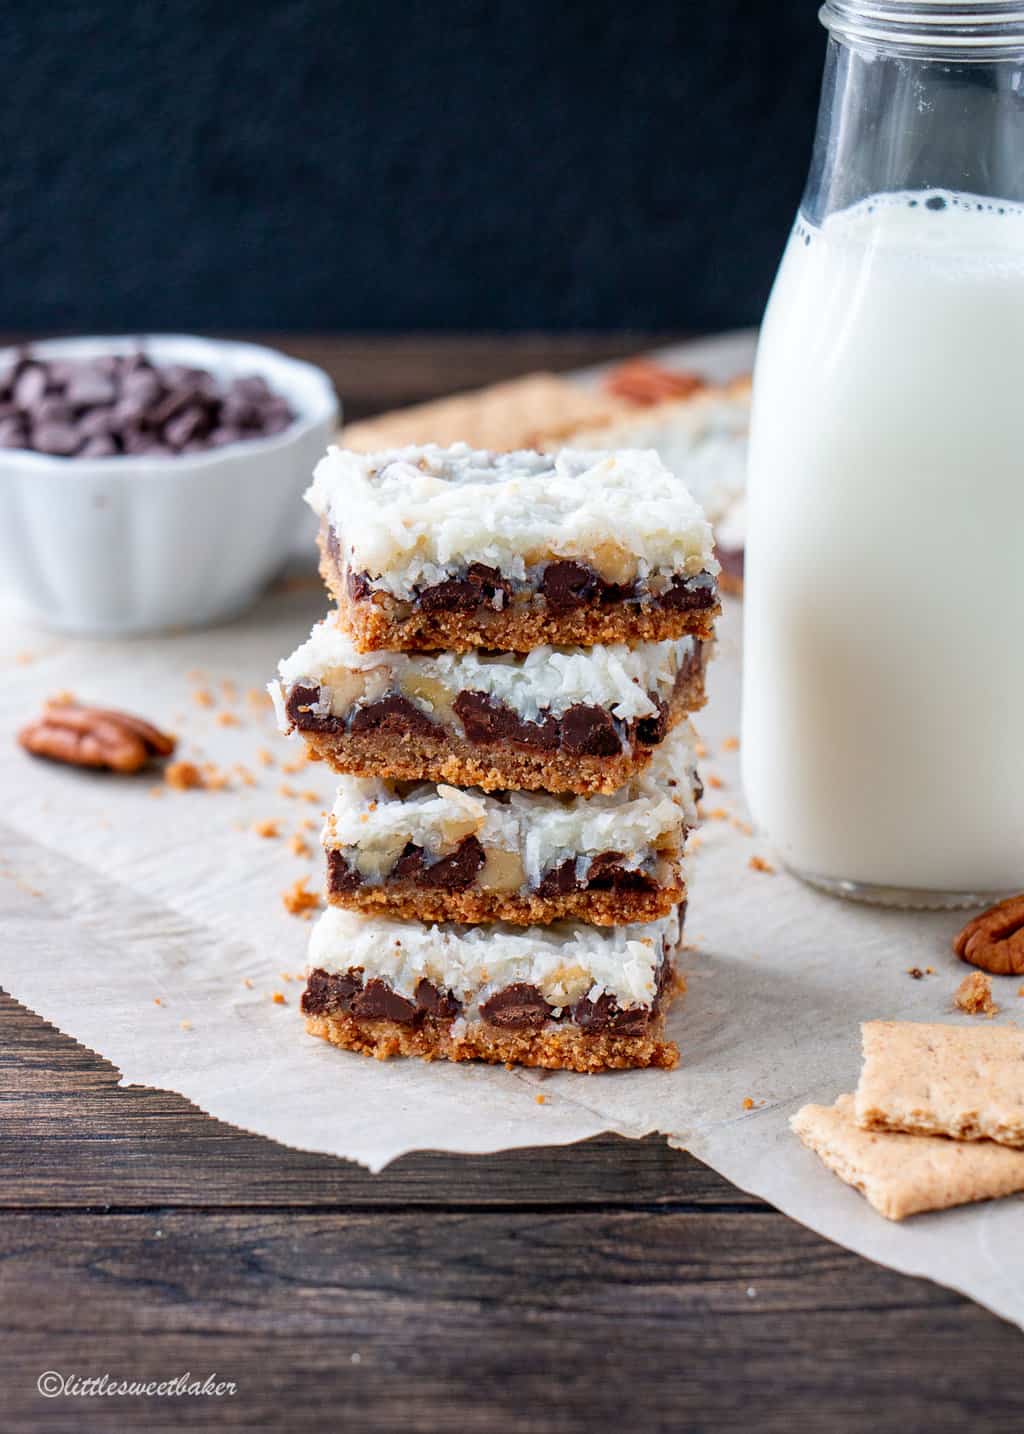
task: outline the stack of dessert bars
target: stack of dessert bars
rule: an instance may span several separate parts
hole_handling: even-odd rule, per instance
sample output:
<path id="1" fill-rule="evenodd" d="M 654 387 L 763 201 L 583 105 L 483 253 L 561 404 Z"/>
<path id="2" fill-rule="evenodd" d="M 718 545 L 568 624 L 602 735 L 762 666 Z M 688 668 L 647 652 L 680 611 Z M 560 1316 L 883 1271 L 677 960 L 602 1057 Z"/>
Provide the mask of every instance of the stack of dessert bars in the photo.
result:
<path id="1" fill-rule="evenodd" d="M 297 732 L 341 777 L 325 830 L 328 906 L 312 932 L 303 1007 L 308 1031 L 339 1046 L 377 1056 L 472 1059 L 584 1071 L 677 1064 L 679 1051 L 664 1036 L 665 1011 L 680 986 L 673 966 L 686 906 L 684 848 L 701 793 L 688 714 L 703 704 L 705 669 L 719 605 L 711 529 L 686 488 L 651 451 L 492 453 L 457 444 L 365 454 L 332 449 L 319 465 L 307 498 L 320 518 L 321 569 L 337 606 L 281 666 L 272 690 L 283 730 Z"/>

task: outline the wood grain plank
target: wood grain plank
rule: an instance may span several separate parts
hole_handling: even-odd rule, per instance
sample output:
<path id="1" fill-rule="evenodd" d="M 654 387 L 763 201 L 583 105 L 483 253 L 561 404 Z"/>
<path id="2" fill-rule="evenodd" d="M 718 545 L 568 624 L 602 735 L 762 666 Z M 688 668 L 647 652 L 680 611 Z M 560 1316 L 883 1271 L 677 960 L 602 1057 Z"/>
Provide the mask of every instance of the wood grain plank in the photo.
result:
<path id="1" fill-rule="evenodd" d="M 575 1214 L 392 1216 L 318 1214 L 202 1216 L 169 1212 L 129 1217 L 6 1213 L 0 1220 L 0 1384 L 7 1396 L 6 1430 L 41 1414 L 33 1380 L 43 1368 L 166 1379 L 186 1369 L 233 1379 L 241 1393 L 215 1407 L 217 1425 L 295 1429 L 331 1418 L 333 1427 L 354 1430 L 594 1431 L 621 1419 L 629 1429 L 810 1430 L 838 1434 L 894 1428 L 1019 1432 L 1024 1416 L 1017 1335 L 973 1306 L 862 1262 L 770 1213 L 590 1212 L 584 1225 Z M 71 1400 L 46 1406 L 46 1429 L 80 1428 Z M 173 1427 L 174 1412 L 146 1405 L 146 1427 Z"/>
<path id="2" fill-rule="evenodd" d="M 167 1092 L 117 1086 L 117 1070 L 0 992 L 0 1207 L 134 1207 L 158 1205 L 389 1207 L 413 1205 L 477 1206 L 655 1204 L 764 1207 L 694 1159 L 670 1150 L 662 1138 L 631 1142 L 607 1136 L 572 1148 L 571 1159 L 559 1148 L 540 1148 L 485 1157 L 459 1157 L 428 1153 L 405 1156 L 377 1177 L 348 1162 L 289 1149 L 211 1119 L 181 1097 Z"/>

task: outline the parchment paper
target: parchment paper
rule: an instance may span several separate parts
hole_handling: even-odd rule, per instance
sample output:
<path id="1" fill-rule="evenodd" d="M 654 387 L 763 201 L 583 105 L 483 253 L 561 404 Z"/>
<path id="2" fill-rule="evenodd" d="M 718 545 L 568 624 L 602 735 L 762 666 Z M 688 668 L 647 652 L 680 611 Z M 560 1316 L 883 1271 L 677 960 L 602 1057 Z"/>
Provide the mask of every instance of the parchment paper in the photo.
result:
<path id="1" fill-rule="evenodd" d="M 286 840 L 304 819 L 317 827 L 331 790 L 330 774 L 315 765 L 289 777 L 279 767 L 302 749 L 277 736 L 269 713 L 247 703 L 324 608 L 312 579 L 302 590 L 272 594 L 245 620 L 212 631 L 128 642 L 70 641 L 4 623 L 0 655 L 0 983 L 17 999 L 120 1068 L 124 1083 L 172 1088 L 224 1121 L 295 1146 L 344 1156 L 378 1170 L 405 1151 L 427 1148 L 466 1152 L 573 1142 L 607 1130 L 635 1137 L 656 1131 L 826 1236 L 894 1268 L 940 1280 L 1024 1326 L 1024 1202 L 1018 1198 L 890 1225 L 822 1167 L 787 1130 L 787 1116 L 806 1100 L 827 1101 L 854 1086 L 859 1065 L 858 1022 L 870 1016 L 952 1020 L 951 995 L 963 972 L 948 949 L 958 916 L 888 913 L 834 901 L 786 876 L 751 870 L 750 857 L 772 853 L 731 819 L 743 820 L 734 737 L 738 730 L 740 606 L 728 605 L 701 730 L 708 749 L 708 818 L 694 862 L 685 969 L 690 991 L 669 1024 L 684 1056 L 679 1070 L 587 1076 L 411 1062 L 378 1063 L 305 1037 L 298 1009 L 299 983 L 309 926 L 284 911 L 280 893 L 302 872 L 321 885 L 317 830 L 305 832 L 312 858 L 292 854 Z M 182 756 L 246 766 L 256 785 L 236 776 L 227 791 L 163 791 L 153 773 L 134 779 L 88 774 L 29 759 L 14 743 L 14 732 L 47 695 L 62 688 L 91 701 L 123 706 L 170 726 L 182 734 Z M 1014 981 L 997 983 L 1004 1020 L 1024 1013 Z M 280 821 L 280 838 L 261 838 L 252 828 L 268 818 Z M 237 699 L 226 703 L 218 685 L 224 677 L 236 684 Z M 217 705 L 199 706 L 192 693 L 209 689 Z M 260 747 L 274 751 L 277 767 L 260 766 Z M 936 974 L 912 980 L 914 966 Z M 299 795 L 279 795 L 282 781 Z"/>

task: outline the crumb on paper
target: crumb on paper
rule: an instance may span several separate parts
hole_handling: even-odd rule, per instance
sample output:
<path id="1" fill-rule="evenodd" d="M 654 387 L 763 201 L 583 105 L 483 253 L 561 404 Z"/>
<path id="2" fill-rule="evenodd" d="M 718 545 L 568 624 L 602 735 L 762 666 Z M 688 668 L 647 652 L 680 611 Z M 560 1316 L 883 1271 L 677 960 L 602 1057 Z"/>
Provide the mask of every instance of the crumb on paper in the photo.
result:
<path id="1" fill-rule="evenodd" d="M 278 796 L 288 799 L 293 798 L 297 795 L 296 791 L 290 784 L 282 782 L 277 789 Z"/>
<path id="2" fill-rule="evenodd" d="M 727 752 L 737 751 L 740 745 L 739 738 L 735 736 L 727 736 L 722 743 L 722 751 Z"/>
<path id="3" fill-rule="evenodd" d="M 1019 988 L 1017 994 L 1019 998 L 1024 998 L 1024 983 Z"/>
<path id="4" fill-rule="evenodd" d="M 232 770 L 243 784 L 250 787 L 257 785 L 257 779 L 250 769 L 241 763 L 235 763 Z"/>
<path id="5" fill-rule="evenodd" d="M 276 991 L 272 993 L 272 1002 L 277 1005 L 287 1005 L 287 999 L 283 992 Z"/>
<path id="6" fill-rule="evenodd" d="M 726 785 L 723 781 L 717 774 L 711 773 L 706 773 L 703 779 L 706 785 L 713 789 L 721 789 Z"/>
<path id="7" fill-rule="evenodd" d="M 924 976 L 924 971 L 920 968 L 915 966 L 915 967 L 908 968 L 907 973 L 915 980 L 921 980 Z"/>
<path id="8" fill-rule="evenodd" d="M 293 976 L 289 973 L 282 970 L 279 974 L 280 978 L 287 983 L 293 981 Z"/>
<path id="9" fill-rule="evenodd" d="M 253 830 L 256 835 L 262 838 L 271 839 L 277 838 L 280 834 L 278 821 L 274 819 L 266 819 L 253 824 Z"/>
<path id="10" fill-rule="evenodd" d="M 245 977 L 242 982 L 246 989 L 253 989 L 254 984 L 251 978 Z"/>
<path id="11" fill-rule="evenodd" d="M 185 790 L 200 788 L 204 785 L 202 774 L 199 769 L 194 763 L 182 760 L 168 764 L 164 771 L 164 779 L 166 784 L 176 790 Z"/>
<path id="12" fill-rule="evenodd" d="M 688 836 L 687 843 L 687 850 L 691 853 L 698 851 L 703 844 L 703 839 L 700 835 L 693 833 Z"/>
<path id="13" fill-rule="evenodd" d="M 269 694 L 265 690 L 257 688 L 248 688 L 246 696 L 247 703 L 252 707 L 259 709 L 272 709 L 273 704 Z"/>
<path id="14" fill-rule="evenodd" d="M 198 688 L 192 692 L 192 699 L 196 705 L 205 708 L 212 708 L 215 704 L 215 700 L 211 691 L 207 688 Z"/>
<path id="15" fill-rule="evenodd" d="M 266 747 L 259 747 L 256 752 L 256 759 L 263 767 L 271 767 L 275 765 L 275 759 L 272 753 Z"/>
<path id="16" fill-rule="evenodd" d="M 747 836 L 753 836 L 753 828 L 750 823 L 737 817 L 733 817 L 730 824 L 735 829 Z"/>
<path id="17" fill-rule="evenodd" d="M 221 769 L 214 762 L 204 762 L 202 766 L 203 785 L 206 789 L 215 791 L 224 789 L 230 786 L 228 773 Z"/>
<path id="18" fill-rule="evenodd" d="M 316 823 L 312 818 L 306 817 L 299 822 L 299 830 L 308 831 L 316 831 Z"/>
<path id="19" fill-rule="evenodd" d="M 542 1094 L 537 1094 L 535 1097 L 535 1103 L 539 1105 L 543 1105 L 547 1103 L 547 1099 L 546 1095 Z"/>
<path id="20" fill-rule="evenodd" d="M 35 654 L 28 650 L 22 650 L 15 654 L 15 663 L 22 666 L 29 665 L 35 660 Z"/>
<path id="21" fill-rule="evenodd" d="M 764 858 L 758 855 L 752 855 L 749 860 L 748 865 L 750 869 L 767 874 L 775 874 L 775 868 Z"/>
<path id="22" fill-rule="evenodd" d="M 319 909 L 322 900 L 317 892 L 310 891 L 306 885 L 308 878 L 303 876 L 296 879 L 292 884 L 282 895 L 282 900 L 286 910 L 291 914 L 308 920 L 314 911 Z"/>
<path id="23" fill-rule="evenodd" d="M 708 755 L 708 750 L 706 746 L 702 741 L 698 740 L 694 745 L 694 752 L 698 759 L 705 759 Z"/>
<path id="24" fill-rule="evenodd" d="M 181 1031 L 191 1031 L 193 1028 L 193 1024 L 190 1020 L 184 1019 L 179 1022 Z"/>
<path id="25" fill-rule="evenodd" d="M 980 971 L 972 971 L 960 984 L 954 996 L 954 1006 L 968 1014 L 992 1017 L 1000 1011 L 999 1005 L 993 1000 L 991 978 Z"/>
<path id="26" fill-rule="evenodd" d="M 239 726 L 239 719 L 234 713 L 228 710 L 222 710 L 217 713 L 215 720 L 217 724 L 223 727 Z"/>
<path id="27" fill-rule="evenodd" d="M 319 793 L 315 791 L 307 789 L 300 793 L 301 799 L 312 804 L 318 804 L 322 799 Z"/>
<path id="28" fill-rule="evenodd" d="M 157 1007 L 162 1006 L 162 999 L 159 997 L 154 997 L 154 1003 Z"/>
<path id="29" fill-rule="evenodd" d="M 755 1105 L 754 1099 L 748 1096 L 743 1099 L 743 1109 L 748 1111 L 754 1109 Z"/>
<path id="30" fill-rule="evenodd" d="M 231 678 L 226 678 L 221 680 L 220 686 L 224 701 L 235 702 L 237 699 L 237 685 Z"/>
<path id="31" fill-rule="evenodd" d="M 163 797 L 165 794 L 165 788 L 160 785 L 155 785 L 150 787 L 149 794 L 152 797 Z"/>
<path id="32" fill-rule="evenodd" d="M 292 854 L 301 857 L 310 857 L 310 846 L 303 837 L 297 834 L 293 834 L 289 840 L 289 848 Z"/>
<path id="33" fill-rule="evenodd" d="M 304 752 L 300 752 L 297 756 L 281 764 L 281 771 L 287 775 L 294 775 L 300 772 L 310 764 L 310 757 Z"/>
<path id="34" fill-rule="evenodd" d="M 729 819 L 730 815 L 729 811 L 724 807 L 715 807 L 705 812 L 706 819 L 720 821 L 725 821 Z"/>

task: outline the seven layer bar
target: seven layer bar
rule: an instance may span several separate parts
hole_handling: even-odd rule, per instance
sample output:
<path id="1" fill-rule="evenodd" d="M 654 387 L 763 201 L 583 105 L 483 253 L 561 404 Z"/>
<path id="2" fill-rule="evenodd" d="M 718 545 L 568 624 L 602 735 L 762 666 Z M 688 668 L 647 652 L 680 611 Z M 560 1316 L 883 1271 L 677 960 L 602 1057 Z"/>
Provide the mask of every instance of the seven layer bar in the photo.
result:
<path id="1" fill-rule="evenodd" d="M 718 596 L 710 530 L 693 499 L 652 454 L 485 454 L 457 445 L 363 456 L 332 451 L 319 467 L 308 499 L 321 517 L 322 569 L 339 607 L 281 667 L 272 691 L 283 730 L 301 732 L 311 750 L 344 775 L 324 833 L 330 906 L 314 929 L 304 1007 L 308 1030 L 337 1044 L 374 1054 L 495 1060 L 582 1070 L 674 1064 L 679 1053 L 663 1036 L 664 1012 L 676 988 L 671 956 L 681 936 L 686 893 L 682 853 L 700 793 L 687 714 L 700 706 Z"/>

